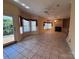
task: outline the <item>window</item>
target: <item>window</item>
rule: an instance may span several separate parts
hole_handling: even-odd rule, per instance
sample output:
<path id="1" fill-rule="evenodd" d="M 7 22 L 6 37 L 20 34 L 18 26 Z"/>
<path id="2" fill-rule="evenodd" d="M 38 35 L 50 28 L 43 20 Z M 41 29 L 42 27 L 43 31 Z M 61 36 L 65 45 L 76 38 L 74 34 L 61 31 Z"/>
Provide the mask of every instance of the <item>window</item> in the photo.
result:
<path id="1" fill-rule="evenodd" d="M 52 27 L 52 23 L 44 23 L 44 29 L 51 29 Z"/>
<path id="2" fill-rule="evenodd" d="M 23 31 L 26 32 L 30 32 L 30 22 L 24 19 L 23 20 Z"/>
<path id="3" fill-rule="evenodd" d="M 36 21 L 31 21 L 31 31 L 36 31 L 37 30 L 36 25 Z"/>
<path id="4" fill-rule="evenodd" d="M 25 32 L 30 32 L 37 31 L 37 21 L 36 20 L 28 19 L 25 18 L 20 16 L 19 20 L 20 26 L 20 34 L 23 34 Z"/>

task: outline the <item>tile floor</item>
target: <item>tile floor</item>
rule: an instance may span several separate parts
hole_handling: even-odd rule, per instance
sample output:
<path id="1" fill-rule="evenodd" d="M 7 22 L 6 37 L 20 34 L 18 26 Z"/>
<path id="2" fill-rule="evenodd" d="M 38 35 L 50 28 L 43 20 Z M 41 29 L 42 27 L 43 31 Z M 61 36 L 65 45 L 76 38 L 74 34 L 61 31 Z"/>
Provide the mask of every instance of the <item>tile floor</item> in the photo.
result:
<path id="1" fill-rule="evenodd" d="M 63 33 L 52 32 L 54 33 L 47 32 L 49 33 L 39 34 L 41 35 L 30 36 L 26 38 L 22 41 L 12 45 L 5 48 L 4 49 L 3 54 L 4 52 L 4 59 L 74 59 L 66 42 L 65 41 L 65 34 Z"/>

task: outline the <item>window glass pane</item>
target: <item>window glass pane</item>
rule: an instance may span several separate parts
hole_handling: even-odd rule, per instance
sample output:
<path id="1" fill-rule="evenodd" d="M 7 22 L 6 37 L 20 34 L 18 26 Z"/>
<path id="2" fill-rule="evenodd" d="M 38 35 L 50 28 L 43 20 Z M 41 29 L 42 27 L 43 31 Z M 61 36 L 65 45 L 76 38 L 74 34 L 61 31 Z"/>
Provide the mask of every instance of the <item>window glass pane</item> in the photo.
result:
<path id="1" fill-rule="evenodd" d="M 52 24 L 50 22 L 48 25 L 49 30 L 50 29 L 52 28 Z"/>
<path id="2" fill-rule="evenodd" d="M 26 32 L 30 32 L 30 22 L 26 20 L 23 19 L 23 31 Z"/>
<path id="3" fill-rule="evenodd" d="M 11 16 L 7 16 L 3 15 L 3 42 L 4 46 L 6 44 L 8 44 L 15 41 L 14 38 L 14 28 L 13 21 L 13 17 Z"/>
<path id="4" fill-rule="evenodd" d="M 45 23 L 44 25 L 44 29 L 51 29 L 52 28 L 52 24 L 50 23 Z"/>
<path id="5" fill-rule="evenodd" d="M 7 35 L 13 34 L 14 30 L 13 22 L 13 18 L 10 16 L 3 16 L 3 34 L 4 36 Z"/>
<path id="6" fill-rule="evenodd" d="M 47 23 L 45 23 L 44 28 L 45 29 L 49 28 L 48 27 Z"/>
<path id="7" fill-rule="evenodd" d="M 36 31 L 37 30 L 36 27 L 36 21 L 31 21 L 31 31 Z"/>

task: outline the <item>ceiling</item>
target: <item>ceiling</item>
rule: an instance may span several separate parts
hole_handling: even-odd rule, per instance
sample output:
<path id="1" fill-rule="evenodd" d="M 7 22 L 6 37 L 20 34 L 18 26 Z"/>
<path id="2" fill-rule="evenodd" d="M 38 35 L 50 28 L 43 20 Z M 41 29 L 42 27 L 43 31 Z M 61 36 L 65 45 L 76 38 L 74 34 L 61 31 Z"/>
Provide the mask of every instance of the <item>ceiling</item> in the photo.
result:
<path id="1" fill-rule="evenodd" d="M 31 8 L 27 9 L 27 8 L 21 6 L 20 4 L 12 0 L 10 0 L 11 2 L 15 4 L 20 8 L 23 10 L 34 14 L 37 15 L 44 17 L 51 20 L 51 19 L 55 19 L 58 18 L 56 19 L 61 18 L 68 18 L 70 15 L 70 0 L 19 0 L 19 2 L 23 3 Z"/>

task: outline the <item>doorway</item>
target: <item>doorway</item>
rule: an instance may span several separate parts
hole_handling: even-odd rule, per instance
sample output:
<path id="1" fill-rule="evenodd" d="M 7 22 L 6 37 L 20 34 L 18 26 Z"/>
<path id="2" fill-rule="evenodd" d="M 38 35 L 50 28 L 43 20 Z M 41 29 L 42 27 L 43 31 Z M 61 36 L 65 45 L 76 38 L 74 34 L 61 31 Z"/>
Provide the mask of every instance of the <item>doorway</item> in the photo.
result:
<path id="1" fill-rule="evenodd" d="M 3 45 L 6 45 L 14 42 L 15 41 L 14 36 L 14 28 L 13 21 L 13 17 L 11 16 L 5 16 L 4 14 L 3 19 Z"/>

